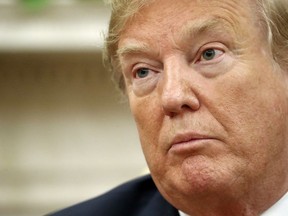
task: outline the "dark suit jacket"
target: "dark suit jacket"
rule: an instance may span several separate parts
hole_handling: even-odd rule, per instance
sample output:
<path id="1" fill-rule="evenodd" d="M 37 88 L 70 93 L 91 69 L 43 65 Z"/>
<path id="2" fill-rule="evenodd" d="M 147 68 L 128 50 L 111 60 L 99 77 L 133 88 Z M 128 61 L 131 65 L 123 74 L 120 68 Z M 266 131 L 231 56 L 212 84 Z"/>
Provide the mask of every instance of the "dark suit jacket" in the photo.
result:
<path id="1" fill-rule="evenodd" d="M 153 181 L 149 175 L 142 177 L 124 184 L 100 196 L 95 198 L 76 205 L 65 209 L 55 213 L 49 214 L 51 216 L 179 216 L 178 210 L 168 203 L 162 196 L 157 189 Z"/>

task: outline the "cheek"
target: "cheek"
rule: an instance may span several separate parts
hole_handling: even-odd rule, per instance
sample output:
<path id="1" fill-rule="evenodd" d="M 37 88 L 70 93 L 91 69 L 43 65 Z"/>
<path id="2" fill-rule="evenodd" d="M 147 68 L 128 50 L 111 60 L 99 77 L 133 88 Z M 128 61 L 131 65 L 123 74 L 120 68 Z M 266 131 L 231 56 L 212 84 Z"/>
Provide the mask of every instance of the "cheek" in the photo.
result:
<path id="1" fill-rule="evenodd" d="M 217 95 L 213 112 L 215 111 L 215 117 L 224 127 L 229 135 L 228 140 L 233 151 L 244 157 L 255 157 L 255 154 L 264 154 L 262 155 L 268 154 L 270 150 L 274 148 L 273 143 L 277 143 L 284 142 L 284 136 L 286 133 L 286 121 L 282 121 L 287 117 L 287 105 L 284 93 L 286 88 L 283 84 L 282 80 L 274 74 L 256 69 L 253 71 L 246 69 L 247 72 L 239 73 L 231 77 L 228 77 L 220 82 L 216 85 L 217 91 Z M 278 135 L 282 133 L 282 137 Z"/>
<path id="2" fill-rule="evenodd" d="M 146 157 L 152 157 L 156 153 L 157 145 L 162 124 L 163 118 L 163 113 L 160 106 L 157 101 L 157 99 L 154 95 L 143 97 L 138 97 L 132 94 L 128 96 L 131 110 L 135 120 L 139 135 L 143 151 Z"/>

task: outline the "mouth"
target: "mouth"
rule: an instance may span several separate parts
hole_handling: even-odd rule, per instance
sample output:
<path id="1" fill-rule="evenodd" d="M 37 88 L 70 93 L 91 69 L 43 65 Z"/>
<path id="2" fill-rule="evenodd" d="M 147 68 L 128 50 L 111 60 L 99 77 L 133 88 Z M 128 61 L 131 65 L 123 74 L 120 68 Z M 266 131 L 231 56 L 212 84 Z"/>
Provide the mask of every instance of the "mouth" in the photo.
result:
<path id="1" fill-rule="evenodd" d="M 210 142 L 214 140 L 214 138 L 213 137 L 197 133 L 187 133 L 185 134 L 180 134 L 176 135 L 171 144 L 170 147 L 169 151 L 172 153 L 177 154 L 189 153 L 194 152 L 195 154 L 198 150 L 199 151 L 209 144 Z"/>

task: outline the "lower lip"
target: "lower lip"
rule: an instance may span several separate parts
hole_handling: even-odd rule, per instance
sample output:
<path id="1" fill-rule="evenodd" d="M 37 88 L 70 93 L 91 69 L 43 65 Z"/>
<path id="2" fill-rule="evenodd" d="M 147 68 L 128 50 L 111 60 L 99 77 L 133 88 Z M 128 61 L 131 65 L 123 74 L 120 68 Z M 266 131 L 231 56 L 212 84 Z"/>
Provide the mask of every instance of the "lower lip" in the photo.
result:
<path id="1" fill-rule="evenodd" d="M 172 153 L 176 154 L 180 154 L 195 153 L 199 151 L 204 147 L 207 146 L 208 142 L 210 142 L 213 140 L 211 139 L 196 139 L 192 140 L 189 140 L 191 141 L 179 143 L 172 145 L 169 151 Z"/>

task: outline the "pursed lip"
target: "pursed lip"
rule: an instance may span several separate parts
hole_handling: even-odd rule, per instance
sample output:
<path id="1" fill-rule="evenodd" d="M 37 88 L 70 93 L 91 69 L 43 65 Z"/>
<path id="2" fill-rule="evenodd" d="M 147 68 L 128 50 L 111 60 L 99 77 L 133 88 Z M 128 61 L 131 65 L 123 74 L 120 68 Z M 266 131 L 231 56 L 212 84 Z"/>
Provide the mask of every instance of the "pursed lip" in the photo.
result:
<path id="1" fill-rule="evenodd" d="M 214 139 L 212 136 L 207 135 L 195 132 L 191 132 L 187 133 L 180 133 L 175 136 L 172 140 L 171 144 L 170 145 L 170 151 L 171 149 L 179 151 L 192 150 L 191 148 L 196 148 L 204 142 L 207 141 Z"/>

